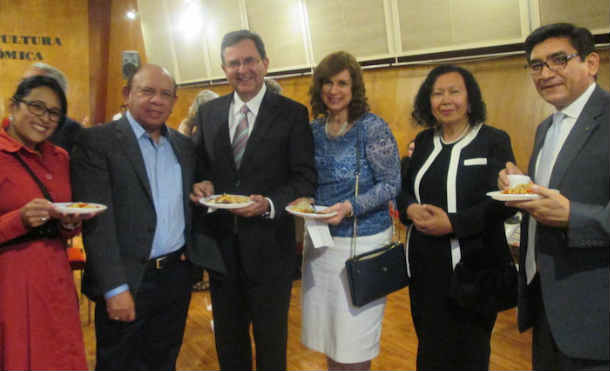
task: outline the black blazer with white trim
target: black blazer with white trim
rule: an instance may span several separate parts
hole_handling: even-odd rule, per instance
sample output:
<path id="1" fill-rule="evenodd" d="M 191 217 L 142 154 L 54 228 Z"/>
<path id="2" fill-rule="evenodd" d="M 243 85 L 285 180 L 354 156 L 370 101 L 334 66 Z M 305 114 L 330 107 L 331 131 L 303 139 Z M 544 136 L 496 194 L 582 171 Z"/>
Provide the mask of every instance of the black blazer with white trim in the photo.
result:
<path id="1" fill-rule="evenodd" d="M 505 167 L 506 162 L 514 159 L 509 137 L 504 131 L 482 124 L 474 125 L 466 136 L 454 144 L 447 176 L 447 212 L 454 231 L 450 237 L 452 246 L 459 247 L 459 254 L 453 256 L 453 267 L 462 259 L 474 268 L 501 264 L 510 258 L 504 230 L 504 220 L 514 214 L 514 209 L 506 208 L 503 203 L 495 201 L 486 195 L 487 192 L 497 190 L 497 177 L 500 170 Z M 415 140 L 415 148 L 398 203 L 401 220 L 407 225 L 412 224 L 406 214 L 406 210 L 411 203 L 419 202 L 419 181 L 442 148 L 439 132 L 433 128 L 420 133 Z"/>

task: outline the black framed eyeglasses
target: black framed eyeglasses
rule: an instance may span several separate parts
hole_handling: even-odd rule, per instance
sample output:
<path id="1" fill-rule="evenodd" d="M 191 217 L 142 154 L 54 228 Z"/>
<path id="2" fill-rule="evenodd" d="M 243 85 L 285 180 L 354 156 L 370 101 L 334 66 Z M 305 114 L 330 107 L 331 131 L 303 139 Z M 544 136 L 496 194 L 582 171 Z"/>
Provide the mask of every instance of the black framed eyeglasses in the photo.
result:
<path id="1" fill-rule="evenodd" d="M 37 100 L 32 101 L 28 101 L 21 99 L 17 102 L 24 103 L 27 107 L 29 112 L 35 116 L 42 117 L 46 112 L 48 115 L 48 119 L 53 122 L 57 123 L 63 118 L 63 114 L 61 111 L 54 109 L 48 109 L 45 103 L 41 101 Z"/>
<path id="2" fill-rule="evenodd" d="M 576 53 L 567 55 L 564 53 L 557 53 L 551 55 L 547 57 L 545 61 L 539 60 L 533 60 L 528 63 L 525 67 L 529 72 L 530 74 L 535 75 L 541 74 L 545 65 L 550 71 L 557 72 L 564 69 L 569 61 L 580 54 Z"/>

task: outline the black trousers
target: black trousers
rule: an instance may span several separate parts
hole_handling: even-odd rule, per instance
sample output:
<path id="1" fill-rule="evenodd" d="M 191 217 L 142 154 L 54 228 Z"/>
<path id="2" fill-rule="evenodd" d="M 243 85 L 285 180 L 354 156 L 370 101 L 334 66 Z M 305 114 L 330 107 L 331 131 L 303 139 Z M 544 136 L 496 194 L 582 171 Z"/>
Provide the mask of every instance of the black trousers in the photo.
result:
<path id="1" fill-rule="evenodd" d="M 450 266 L 450 250 L 443 245 L 427 245 L 427 239 L 418 245 L 426 248 L 411 249 L 409 258 L 412 276 L 409 288 L 412 318 L 418 339 L 416 366 L 417 370 L 488 370 L 491 350 L 490 341 L 493 328 L 497 317 L 495 313 L 484 315 L 460 307 L 449 298 L 449 285 L 452 273 Z"/>
<path id="2" fill-rule="evenodd" d="M 160 270 L 148 268 L 134 298 L 137 318 L 132 322 L 114 321 L 108 317 L 105 300 L 102 298 L 96 302 L 95 317 L 97 348 L 97 370 L 175 370 L 175 366 L 182 342 L 191 295 L 192 281 L 192 264 L 187 261 L 180 261 Z"/>
<path id="3" fill-rule="evenodd" d="M 292 277 L 284 277 L 268 282 L 253 282 L 247 278 L 243 271 L 239 251 L 239 243 L 235 237 L 233 243 L 225 249 L 225 264 L 228 272 L 222 278 L 211 274 L 210 283 L 214 320 L 214 329 L 218 359 L 221 370 L 252 370 L 252 348 L 250 334 L 250 324 L 252 324 L 254 341 L 256 350 L 256 364 L 258 370 L 286 370 L 287 325 Z"/>
<path id="4" fill-rule="evenodd" d="M 552 335 L 541 294 L 539 278 L 536 276 L 530 285 L 530 292 L 534 301 L 535 309 L 535 319 L 532 334 L 532 370 L 609 370 L 609 362 L 596 360 L 571 358 L 560 351 Z"/>

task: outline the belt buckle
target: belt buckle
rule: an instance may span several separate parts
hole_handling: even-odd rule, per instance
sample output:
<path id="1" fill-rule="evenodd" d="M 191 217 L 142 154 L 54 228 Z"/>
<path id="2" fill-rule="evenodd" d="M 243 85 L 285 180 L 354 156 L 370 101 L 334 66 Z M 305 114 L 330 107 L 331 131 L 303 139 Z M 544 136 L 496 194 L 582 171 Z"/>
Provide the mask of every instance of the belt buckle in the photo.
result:
<path id="1" fill-rule="evenodd" d="M 167 259 L 167 256 L 163 256 L 165 257 L 162 257 L 155 259 L 155 269 L 159 270 L 162 269 L 163 269 L 162 262 Z"/>

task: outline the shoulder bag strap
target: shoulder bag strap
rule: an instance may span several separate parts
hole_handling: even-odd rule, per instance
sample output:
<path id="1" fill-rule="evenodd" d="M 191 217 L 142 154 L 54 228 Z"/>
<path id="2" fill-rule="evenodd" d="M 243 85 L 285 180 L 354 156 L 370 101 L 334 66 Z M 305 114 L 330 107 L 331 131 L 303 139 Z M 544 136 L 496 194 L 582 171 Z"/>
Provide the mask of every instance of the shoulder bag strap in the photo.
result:
<path id="1" fill-rule="evenodd" d="M 35 175 L 31 169 L 19 155 L 15 152 L 11 152 L 11 155 L 16 158 L 29 174 L 36 183 L 42 192 L 45 198 L 52 202 L 54 202 L 53 198 L 52 198 L 47 189 L 37 176 Z"/>
<path id="2" fill-rule="evenodd" d="M 358 129 L 357 133 L 356 154 L 356 161 L 355 182 L 354 195 L 356 199 L 359 192 L 359 186 L 360 164 L 360 132 Z M 352 259 L 355 255 L 356 248 L 357 228 L 357 217 L 354 212 L 353 219 L 353 235 L 351 243 L 351 255 Z"/>

